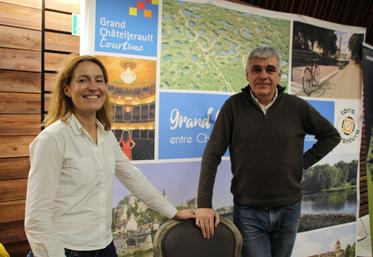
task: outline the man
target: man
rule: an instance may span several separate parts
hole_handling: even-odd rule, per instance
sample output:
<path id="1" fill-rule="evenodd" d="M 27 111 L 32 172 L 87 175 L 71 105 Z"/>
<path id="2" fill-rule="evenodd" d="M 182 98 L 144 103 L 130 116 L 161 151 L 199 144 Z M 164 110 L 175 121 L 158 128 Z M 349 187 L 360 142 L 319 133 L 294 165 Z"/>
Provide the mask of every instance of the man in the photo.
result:
<path id="1" fill-rule="evenodd" d="M 221 157 L 229 148 L 233 177 L 231 187 L 231 191 L 234 197 L 234 222 L 241 232 L 244 242 L 241 257 L 285 257 L 291 255 L 298 228 L 302 195 L 302 172 L 317 162 L 332 150 L 340 141 L 340 136 L 337 130 L 311 106 L 305 101 L 293 95 L 286 94 L 283 87 L 278 84 L 281 78 L 280 56 L 275 49 L 268 47 L 260 47 L 253 50 L 248 59 L 246 70 L 246 77 L 249 83 L 241 92 L 231 97 L 226 101 L 221 109 L 203 155 L 198 193 L 198 207 L 196 211 L 196 224 L 201 228 L 203 236 L 208 239 L 213 236 L 214 228 L 219 221 L 218 215 L 212 208 L 212 197 L 214 180 Z M 303 153 L 304 139 L 305 134 L 315 135 L 317 141 L 310 150 Z"/>

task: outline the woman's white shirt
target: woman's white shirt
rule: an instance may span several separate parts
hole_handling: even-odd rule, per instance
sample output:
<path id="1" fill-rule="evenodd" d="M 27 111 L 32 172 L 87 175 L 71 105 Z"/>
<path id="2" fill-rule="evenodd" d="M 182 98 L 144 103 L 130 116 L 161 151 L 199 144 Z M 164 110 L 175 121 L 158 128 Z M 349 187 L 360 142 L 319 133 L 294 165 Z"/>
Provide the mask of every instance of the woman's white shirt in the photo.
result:
<path id="1" fill-rule="evenodd" d="M 31 165 L 29 175 L 26 202 L 25 227 L 26 234 L 35 256 L 52 257 L 65 257 L 64 248 L 79 250 L 97 250 L 105 247 L 113 240 L 111 231 L 112 215 L 112 199 L 114 176 L 133 194 L 151 208 L 170 218 L 174 217 L 177 211 L 159 192 L 137 168 L 132 165 L 122 152 L 116 139 L 111 131 L 105 131 L 101 123 L 97 122 L 97 145 L 91 138 L 73 114 L 69 116 L 67 122 L 58 121 L 52 124 L 40 133 L 30 146 L 30 161 Z"/>

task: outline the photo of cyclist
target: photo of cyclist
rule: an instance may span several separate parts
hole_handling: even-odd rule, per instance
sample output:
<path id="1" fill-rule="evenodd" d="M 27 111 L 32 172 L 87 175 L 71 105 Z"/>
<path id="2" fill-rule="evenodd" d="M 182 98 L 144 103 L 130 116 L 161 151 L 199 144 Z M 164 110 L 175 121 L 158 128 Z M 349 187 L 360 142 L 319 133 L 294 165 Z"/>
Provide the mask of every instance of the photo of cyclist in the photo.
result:
<path id="1" fill-rule="evenodd" d="M 358 81 L 361 73 L 359 48 L 363 40 L 363 34 L 356 34 L 340 31 L 328 29 L 301 22 L 294 22 L 293 32 L 292 67 L 291 82 L 290 93 L 294 94 L 298 96 L 311 97 L 353 99 L 360 99 L 360 92 L 359 88 L 352 86 Z"/>

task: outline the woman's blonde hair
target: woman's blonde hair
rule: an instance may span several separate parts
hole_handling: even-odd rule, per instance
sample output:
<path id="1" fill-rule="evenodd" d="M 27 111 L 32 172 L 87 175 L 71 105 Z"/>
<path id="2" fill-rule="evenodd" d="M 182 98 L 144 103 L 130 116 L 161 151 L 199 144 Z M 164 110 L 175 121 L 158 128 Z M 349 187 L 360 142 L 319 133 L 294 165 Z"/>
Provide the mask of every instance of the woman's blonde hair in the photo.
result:
<path id="1" fill-rule="evenodd" d="M 91 62 L 97 64 L 101 69 L 103 73 L 105 83 L 108 84 L 108 74 L 106 69 L 102 62 L 98 59 L 92 56 L 85 55 L 83 56 L 73 56 L 59 73 L 54 92 L 51 101 L 51 103 L 47 117 L 44 120 L 42 126 L 46 127 L 58 120 L 66 121 L 69 116 L 73 111 L 74 106 L 70 97 L 66 96 L 64 92 L 64 87 L 70 84 L 75 70 L 79 63 L 86 62 Z M 107 94 L 104 104 L 101 109 L 96 112 L 96 117 L 103 125 L 105 130 L 107 131 L 111 129 L 111 117 L 112 109 L 110 103 L 109 97 Z"/>

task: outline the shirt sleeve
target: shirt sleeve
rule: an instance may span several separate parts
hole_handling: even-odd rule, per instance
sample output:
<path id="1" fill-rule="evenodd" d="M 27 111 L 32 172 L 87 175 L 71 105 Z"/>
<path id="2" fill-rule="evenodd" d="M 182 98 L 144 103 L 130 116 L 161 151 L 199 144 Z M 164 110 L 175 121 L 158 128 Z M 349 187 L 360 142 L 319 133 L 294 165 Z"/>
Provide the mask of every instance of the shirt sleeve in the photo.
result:
<path id="1" fill-rule="evenodd" d="M 56 230 L 53 222 L 55 207 L 55 201 L 63 159 L 63 156 L 53 135 L 43 132 L 30 144 L 30 169 L 28 178 L 25 215 L 25 231 L 34 256 L 41 257 L 65 257 L 64 250 L 59 240 L 58 234 Z"/>
<path id="2" fill-rule="evenodd" d="M 212 208 L 212 201 L 213 189 L 218 166 L 221 162 L 221 158 L 226 151 L 230 143 L 233 119 L 230 111 L 229 104 L 226 102 L 221 109 L 215 123 L 211 134 L 208 142 L 205 148 L 202 159 L 201 163 L 201 167 L 198 190 L 197 203 L 198 208 Z"/>
<path id="3" fill-rule="evenodd" d="M 330 152 L 334 147 L 338 145 L 341 139 L 340 135 L 336 128 L 325 118 L 310 105 L 311 104 L 306 103 L 306 109 L 304 117 L 304 122 L 307 134 L 314 135 L 317 141 L 311 148 L 304 153 L 303 158 L 303 165 L 305 169 L 307 169 L 320 160 Z"/>
<path id="4" fill-rule="evenodd" d="M 173 218 L 176 214 L 177 211 L 175 207 L 170 203 L 162 195 L 142 173 L 139 169 L 134 166 L 123 153 L 120 148 L 114 136 L 112 136 L 113 143 L 115 150 L 115 160 L 116 158 L 115 174 L 119 181 L 135 196 L 142 201 L 149 207 L 154 210 L 169 218 Z"/>

